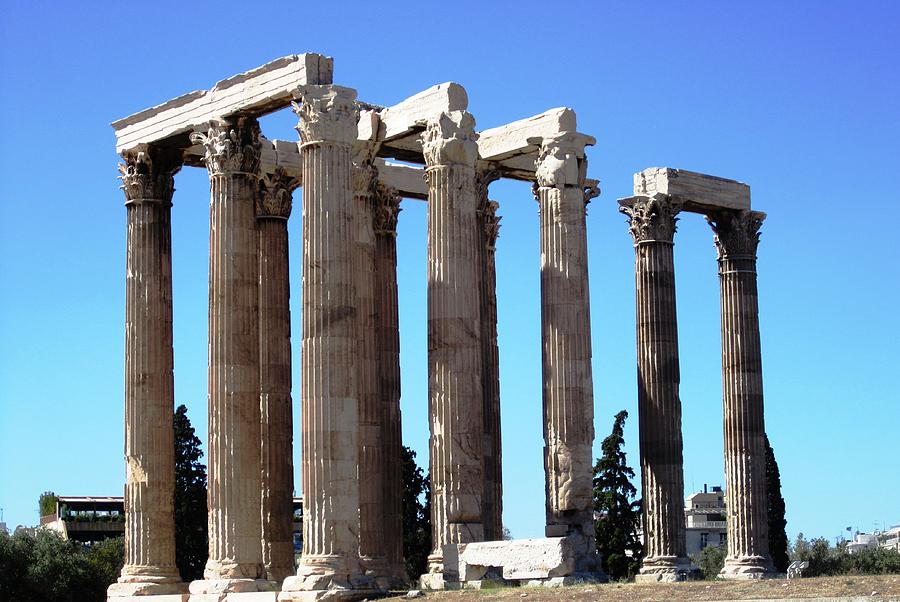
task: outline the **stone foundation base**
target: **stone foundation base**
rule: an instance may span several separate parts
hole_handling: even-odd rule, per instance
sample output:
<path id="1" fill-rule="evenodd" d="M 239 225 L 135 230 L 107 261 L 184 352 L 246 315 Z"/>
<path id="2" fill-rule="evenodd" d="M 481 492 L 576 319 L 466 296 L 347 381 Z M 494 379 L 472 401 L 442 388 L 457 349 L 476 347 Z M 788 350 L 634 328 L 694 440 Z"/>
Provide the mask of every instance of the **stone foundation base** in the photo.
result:
<path id="1" fill-rule="evenodd" d="M 236 579 L 208 579 L 193 581 L 189 587 L 192 602 L 213 602 L 219 598 L 201 598 L 196 596 L 203 595 L 219 596 L 226 594 L 249 593 L 270 593 L 278 589 L 276 583 L 263 579 L 234 578 Z"/>
<path id="2" fill-rule="evenodd" d="M 189 594 L 185 593 L 181 594 L 141 595 L 117 595 L 113 597 L 108 597 L 108 600 L 118 602 L 188 602 L 189 598 Z"/>
<path id="3" fill-rule="evenodd" d="M 690 562 L 685 558 L 680 558 L 673 556 L 659 557 L 645 558 L 642 562 L 641 567 L 635 578 L 635 583 L 644 583 L 679 582 L 688 580 L 691 571 Z"/>
<path id="4" fill-rule="evenodd" d="M 766 557 L 757 556 L 753 557 L 748 557 L 726 558 L 724 566 L 719 574 L 719 578 L 731 580 L 747 580 L 773 578 L 776 576 L 770 561 Z"/>
<path id="5" fill-rule="evenodd" d="M 188 584 L 181 582 L 117 582 L 110 585 L 107 590 L 107 599 L 119 602 L 126 598 L 137 597 L 145 598 L 149 596 L 161 597 L 162 596 L 175 596 L 179 601 L 181 596 L 188 593 Z M 169 600 L 164 600 L 160 602 L 169 602 Z"/>
<path id="6" fill-rule="evenodd" d="M 223 593 L 192 594 L 187 602 L 276 602 L 278 593 L 274 591 L 268 591 L 264 592 Z M 138 602 L 156 602 L 155 598 L 154 600 L 142 600 Z"/>

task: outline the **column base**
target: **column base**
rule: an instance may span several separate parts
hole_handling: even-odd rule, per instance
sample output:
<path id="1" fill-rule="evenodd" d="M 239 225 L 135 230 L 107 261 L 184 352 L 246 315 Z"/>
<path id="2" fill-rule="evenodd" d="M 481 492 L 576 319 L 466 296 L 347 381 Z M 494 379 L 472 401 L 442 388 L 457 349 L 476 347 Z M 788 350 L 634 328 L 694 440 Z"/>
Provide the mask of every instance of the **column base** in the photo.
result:
<path id="1" fill-rule="evenodd" d="M 107 590 L 108 599 L 115 598 L 119 599 L 127 597 L 142 596 L 178 595 L 188 593 L 188 585 L 182 581 L 176 569 L 167 570 L 143 566 L 127 566 L 122 569 L 122 574 L 117 581 L 109 586 Z"/>
<path id="2" fill-rule="evenodd" d="M 313 602 L 319 600 L 339 600 L 345 602 L 383 596 L 386 590 L 378 587 L 374 576 L 361 573 L 358 569 L 354 571 L 348 570 L 346 559 L 340 556 L 304 556 L 296 574 L 285 579 L 278 597 L 278 601 L 291 602 Z"/>
<path id="3" fill-rule="evenodd" d="M 219 595 L 237 593 L 271 592 L 278 590 L 278 584 L 274 582 L 263 579 L 235 578 L 220 578 L 199 580 L 191 582 L 189 589 L 192 601 L 206 601 L 206 598 L 195 597 L 201 595 Z"/>
<path id="4" fill-rule="evenodd" d="M 657 557 L 648 557 L 643 560 L 639 571 L 635 578 L 635 583 L 655 583 L 664 582 L 668 583 L 686 581 L 690 573 L 690 561 L 686 558 L 681 558 L 674 556 L 659 556 Z"/>
<path id="5" fill-rule="evenodd" d="M 724 565 L 718 576 L 722 579 L 735 580 L 745 580 L 775 578 L 775 573 L 769 558 L 762 556 L 747 556 L 745 557 L 727 557 Z"/>

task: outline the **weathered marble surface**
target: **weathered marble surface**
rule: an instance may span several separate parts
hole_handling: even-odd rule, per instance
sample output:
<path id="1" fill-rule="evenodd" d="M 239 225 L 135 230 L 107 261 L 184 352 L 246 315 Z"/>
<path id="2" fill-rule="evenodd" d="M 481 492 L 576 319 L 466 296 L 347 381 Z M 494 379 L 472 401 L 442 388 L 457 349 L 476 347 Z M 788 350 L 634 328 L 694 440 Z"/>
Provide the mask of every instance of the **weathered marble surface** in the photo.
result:
<path id="1" fill-rule="evenodd" d="M 190 587 L 191 594 L 257 591 L 261 585 L 256 582 L 263 577 L 261 537 L 260 412 L 259 281 L 258 234 L 256 223 L 256 202 L 259 185 L 259 125 L 255 119 L 242 117 L 232 120 L 211 123 L 209 128 L 194 135 L 194 141 L 204 145 L 211 190 L 210 221 L 209 319 L 209 427 L 208 447 L 209 469 L 209 556 L 202 580 L 193 582 Z"/>
<path id="2" fill-rule="evenodd" d="M 259 116 L 291 105 L 293 91 L 300 85 L 313 84 L 328 84 L 332 83 L 333 63 L 332 58 L 312 53 L 282 57 L 250 71 L 233 76 L 219 82 L 209 90 L 194 91 L 111 123 L 117 138 L 116 151 L 120 153 L 133 150 L 141 144 L 168 141 L 179 136 L 185 137 L 197 128 L 210 121 L 232 118 L 239 113 L 246 116 Z"/>
<path id="3" fill-rule="evenodd" d="M 600 570 L 596 555 L 592 507 L 592 445 L 594 437 L 594 418 L 586 235 L 585 222 L 586 204 L 594 192 L 585 187 L 586 159 L 583 148 L 594 139 L 579 134 L 567 133 L 544 139 L 536 167 L 535 195 L 539 205 L 541 244 L 541 295 L 543 391 L 546 491 L 546 535 L 580 538 L 578 572 L 593 573 Z"/>
<path id="4" fill-rule="evenodd" d="M 734 180 L 683 170 L 664 167 L 653 167 L 634 174 L 634 195 L 652 196 L 657 193 L 670 196 L 682 202 L 684 210 L 704 213 L 708 211 L 721 209 L 748 210 L 750 206 L 750 189 L 748 185 Z"/>
<path id="5" fill-rule="evenodd" d="M 499 354 L 497 335 L 497 308 L 495 247 L 499 232 L 501 218 L 497 215 L 498 203 L 488 199 L 488 189 L 491 182 L 500 178 L 499 171 L 488 168 L 479 169 L 476 174 L 476 190 L 478 197 L 478 207 L 477 214 L 481 239 L 477 249 L 481 275 L 480 288 L 483 413 L 483 434 L 484 490 L 482 508 L 484 539 L 488 541 L 503 539 L 502 508 L 502 455 Z"/>
<path id="6" fill-rule="evenodd" d="M 481 239 L 476 211 L 475 168 L 477 149 L 474 119 L 464 110 L 441 114 L 429 122 L 422 139 L 429 189 L 428 224 L 428 270 L 429 410 L 431 431 L 432 525 L 433 551 L 429 558 L 429 573 L 442 572 L 442 549 L 445 544 L 478 541 L 484 537 L 482 522 L 483 470 L 483 417 L 482 360 L 479 286 L 480 278 L 477 249 Z"/>
<path id="7" fill-rule="evenodd" d="M 304 550 L 296 575 L 285 580 L 278 600 L 303 600 L 368 586 L 359 563 L 359 502 L 358 457 L 359 420 L 357 367 L 359 338 L 354 275 L 353 196 L 351 181 L 351 149 L 357 137 L 357 109 L 354 90 L 336 86 L 306 86 L 299 89 L 300 101 L 294 106 L 299 118 L 303 172 L 303 306 L 301 407 L 302 457 L 302 489 L 304 493 Z"/>
<path id="8" fill-rule="evenodd" d="M 682 581 L 690 567 L 685 550 L 684 499 L 679 359 L 673 245 L 677 219 L 682 203 L 658 192 L 652 196 L 636 196 L 620 201 L 620 210 L 629 217 L 629 230 L 635 246 L 636 304 L 639 426 L 645 553 L 637 579 L 648 581 Z"/>
<path id="9" fill-rule="evenodd" d="M 125 339 L 125 450 L 126 472 L 125 499 L 125 562 L 118 581 L 108 588 L 109 598 L 151 594 L 178 594 L 186 590 L 175 565 L 175 549 L 173 503 L 175 481 L 172 418 L 174 407 L 172 312 L 171 208 L 175 173 L 181 168 L 180 157 L 146 146 L 139 152 L 126 154 L 120 169 L 127 210 L 126 300 Z"/>
<path id="10" fill-rule="evenodd" d="M 759 240 L 759 230 L 765 217 L 764 213 L 753 211 L 723 211 L 709 214 L 708 220 L 713 229 L 718 256 L 721 310 L 723 389 L 727 524 L 727 555 L 720 576 L 727 579 L 749 579 L 773 576 L 773 569 L 769 549 L 766 491 L 762 366 L 759 327 L 756 256 Z"/>
<path id="11" fill-rule="evenodd" d="M 265 575 L 268 580 L 279 583 L 294 573 L 293 516 L 293 425 L 291 387 L 291 375 L 289 255 L 287 222 L 292 208 L 292 191 L 300 183 L 297 179 L 289 177 L 282 168 L 262 177 L 256 210 L 259 239 L 260 405 L 261 427 L 260 431 L 262 550 Z"/>

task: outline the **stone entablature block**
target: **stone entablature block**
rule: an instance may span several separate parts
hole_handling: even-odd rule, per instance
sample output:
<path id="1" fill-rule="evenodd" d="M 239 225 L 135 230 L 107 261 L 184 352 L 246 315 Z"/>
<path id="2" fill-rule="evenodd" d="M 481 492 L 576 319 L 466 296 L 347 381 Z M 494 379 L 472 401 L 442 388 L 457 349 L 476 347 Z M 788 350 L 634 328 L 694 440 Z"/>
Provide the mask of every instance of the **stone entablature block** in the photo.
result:
<path id="1" fill-rule="evenodd" d="M 658 193 L 680 198 L 684 203 L 684 210 L 700 213 L 706 213 L 711 210 L 722 209 L 745 210 L 750 208 L 750 187 L 746 184 L 734 180 L 666 167 L 653 167 L 634 174 L 634 195 L 651 196 Z"/>

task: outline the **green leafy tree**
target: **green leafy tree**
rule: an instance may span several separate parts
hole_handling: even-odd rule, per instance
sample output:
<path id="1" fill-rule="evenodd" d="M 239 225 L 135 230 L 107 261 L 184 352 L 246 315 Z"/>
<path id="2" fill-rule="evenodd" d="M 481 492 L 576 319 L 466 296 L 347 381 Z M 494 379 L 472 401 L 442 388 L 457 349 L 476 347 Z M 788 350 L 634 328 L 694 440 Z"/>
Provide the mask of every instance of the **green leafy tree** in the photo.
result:
<path id="1" fill-rule="evenodd" d="M 56 510 L 56 506 L 58 498 L 54 492 L 50 491 L 46 491 L 39 496 L 39 511 L 41 517 L 55 514 Z"/>
<path id="2" fill-rule="evenodd" d="M 203 453 L 200 447 L 201 443 L 187 415 L 186 405 L 180 405 L 175 411 L 173 424 L 175 447 L 175 486 L 174 511 L 176 546 L 176 564 L 183 580 L 187 582 L 202 578 L 204 567 L 208 558 L 207 487 L 206 467 L 201 461 Z"/>
<path id="3" fill-rule="evenodd" d="M 779 468 L 767 435 L 765 435 L 765 455 L 767 498 L 767 509 L 769 540 L 769 550 L 776 571 L 780 573 L 786 572 L 790 562 L 788 554 L 788 541 L 786 531 L 785 502 L 781 492 L 781 485 Z"/>
<path id="4" fill-rule="evenodd" d="M 638 569 L 642 552 L 642 546 L 638 537 L 641 510 L 640 501 L 635 499 L 637 491 L 631 480 L 636 476 L 634 470 L 628 466 L 624 449 L 624 423 L 629 413 L 623 410 L 616 414 L 611 434 L 602 441 L 602 457 L 597 460 L 593 470 L 593 500 L 595 516 L 599 518 L 595 522 L 597 549 L 602 558 L 603 568 L 611 579 L 631 578 Z"/>
<path id="5" fill-rule="evenodd" d="M 404 487 L 402 511 L 403 531 L 403 549 L 407 574 L 412 582 L 416 582 L 420 576 L 426 572 L 428 556 L 431 552 L 432 543 L 431 528 L 431 516 L 430 479 L 416 463 L 416 453 L 405 445 L 402 450 L 403 480 Z"/>
<path id="6" fill-rule="evenodd" d="M 698 566 L 704 579 L 709 580 L 715 580 L 724 566 L 726 554 L 726 547 L 724 546 L 705 546 L 698 555 L 692 556 L 691 560 Z"/>
<path id="7" fill-rule="evenodd" d="M 124 543 L 122 538 L 107 540 L 89 547 L 72 541 L 63 540 L 57 533 L 46 530 L 39 530 L 33 535 L 24 531 L 20 531 L 11 536 L 0 532 L 0 600 L 7 602 L 104 602 L 106 598 L 106 589 L 117 577 L 123 563 Z"/>

